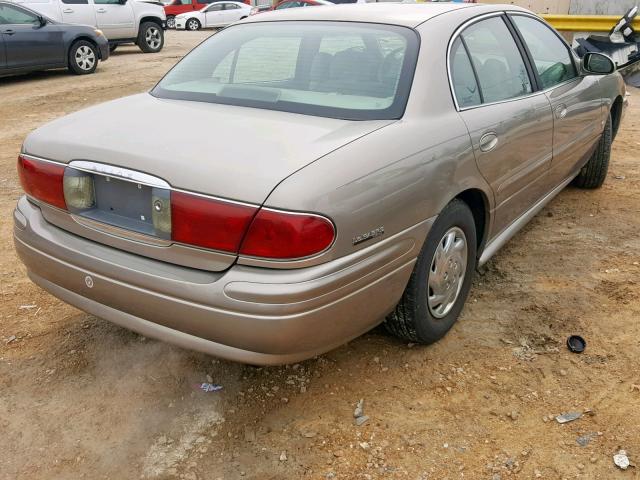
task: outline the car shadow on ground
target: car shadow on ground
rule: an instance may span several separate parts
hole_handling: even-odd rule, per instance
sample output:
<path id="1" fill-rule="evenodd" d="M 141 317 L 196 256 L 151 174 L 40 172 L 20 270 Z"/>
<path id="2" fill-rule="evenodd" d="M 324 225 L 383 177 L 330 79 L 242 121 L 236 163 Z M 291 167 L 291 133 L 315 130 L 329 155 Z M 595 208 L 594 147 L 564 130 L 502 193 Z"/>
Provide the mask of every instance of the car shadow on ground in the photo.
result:
<path id="1" fill-rule="evenodd" d="M 76 77 L 73 75 L 65 68 L 50 70 L 40 71 L 14 75 L 5 77 L 0 77 L 0 87 L 17 83 L 27 81 L 45 81 L 60 77 L 67 76 L 71 78 Z"/>

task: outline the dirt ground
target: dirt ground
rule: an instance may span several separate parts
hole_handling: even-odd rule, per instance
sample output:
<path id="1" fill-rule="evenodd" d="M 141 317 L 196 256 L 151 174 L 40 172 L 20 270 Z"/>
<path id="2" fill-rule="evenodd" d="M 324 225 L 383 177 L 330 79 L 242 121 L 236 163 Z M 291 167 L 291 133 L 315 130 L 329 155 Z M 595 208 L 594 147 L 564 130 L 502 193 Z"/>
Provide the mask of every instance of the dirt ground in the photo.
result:
<path id="1" fill-rule="evenodd" d="M 47 121 L 95 103 L 147 90 L 187 51 L 208 34 L 170 31 L 162 54 L 143 55 L 134 47 L 120 48 L 93 76 L 77 77 L 54 71 L 0 81 L 0 479 L 330 479 L 571 479 L 639 479 L 639 467 L 621 471 L 613 465 L 612 455 L 622 448 L 640 465 L 640 170 L 640 90 L 631 91 L 631 105 L 615 144 L 609 178 L 602 189 L 593 192 L 568 188 L 503 249 L 476 280 L 462 318 L 445 339 L 429 348 L 402 344 L 379 329 L 321 357 L 293 366 L 261 369 L 223 361 L 144 338 L 63 304 L 29 282 L 12 246 L 12 209 L 21 192 L 14 165 L 25 134 Z M 569 334 L 580 334 L 589 342 L 583 355 L 570 354 L 564 343 Z M 550 417 L 573 410 L 585 413 L 579 420 L 562 425 Z M 370 421 L 355 427 L 353 409 L 361 398 Z M 208 379 L 225 387 L 218 392 L 195 391 L 194 384 Z M 175 122 L 176 133 L 189 133 L 188 118 L 148 120 L 152 122 Z"/>

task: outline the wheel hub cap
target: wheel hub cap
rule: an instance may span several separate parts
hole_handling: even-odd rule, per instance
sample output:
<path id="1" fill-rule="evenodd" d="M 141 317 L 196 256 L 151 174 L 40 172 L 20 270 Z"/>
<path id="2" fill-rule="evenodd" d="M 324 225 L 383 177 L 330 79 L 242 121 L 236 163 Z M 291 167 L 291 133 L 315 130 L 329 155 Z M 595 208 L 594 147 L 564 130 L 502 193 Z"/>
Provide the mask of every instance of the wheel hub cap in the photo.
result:
<path id="1" fill-rule="evenodd" d="M 94 66 L 96 58 L 94 53 L 88 46 L 82 46 L 77 49 L 75 56 L 75 59 L 77 64 L 81 69 L 86 70 L 90 70 Z"/>
<path id="2" fill-rule="evenodd" d="M 443 318 L 448 314 L 456 302 L 464 281 L 467 264 L 467 241 L 464 233 L 459 227 L 451 227 L 444 235 L 438 244 L 431 263 L 429 272 L 427 297 L 429 311 L 436 318 Z"/>

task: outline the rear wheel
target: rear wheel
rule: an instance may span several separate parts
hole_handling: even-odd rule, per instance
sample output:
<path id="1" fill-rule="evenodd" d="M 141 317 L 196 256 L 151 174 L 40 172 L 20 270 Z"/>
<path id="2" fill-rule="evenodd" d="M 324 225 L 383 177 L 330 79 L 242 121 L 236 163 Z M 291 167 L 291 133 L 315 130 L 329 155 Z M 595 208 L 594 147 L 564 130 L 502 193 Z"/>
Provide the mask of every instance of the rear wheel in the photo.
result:
<path id="1" fill-rule="evenodd" d="M 187 30 L 194 31 L 198 30 L 202 27 L 200 23 L 197 19 L 193 18 L 189 18 L 191 19 L 188 19 L 185 26 Z"/>
<path id="2" fill-rule="evenodd" d="M 166 21 L 167 28 L 174 29 L 176 28 L 176 25 L 175 16 L 167 16 Z"/>
<path id="3" fill-rule="evenodd" d="M 428 235 L 401 300 L 394 311 L 385 319 L 385 325 L 388 331 L 404 340 L 427 344 L 435 342 L 444 336 L 457 320 L 469 293 L 476 263 L 476 231 L 474 219 L 470 209 L 463 201 L 456 199 L 447 205 L 437 218 Z"/>
<path id="4" fill-rule="evenodd" d="M 71 72 L 78 75 L 91 74 L 96 70 L 98 62 L 98 53 L 94 44 L 84 40 L 79 40 L 72 45 L 69 51 L 68 58 L 68 67 Z"/>
<path id="5" fill-rule="evenodd" d="M 611 114 L 609 114 L 603 133 L 592 156 L 573 181 L 574 185 L 580 188 L 589 189 L 593 189 L 601 187 L 605 180 L 608 172 L 613 136 Z"/>
<path id="6" fill-rule="evenodd" d="M 154 53 L 158 52 L 162 49 L 164 42 L 164 38 L 163 31 L 159 25 L 153 22 L 145 22 L 141 24 L 137 40 L 137 44 L 144 53 Z"/>

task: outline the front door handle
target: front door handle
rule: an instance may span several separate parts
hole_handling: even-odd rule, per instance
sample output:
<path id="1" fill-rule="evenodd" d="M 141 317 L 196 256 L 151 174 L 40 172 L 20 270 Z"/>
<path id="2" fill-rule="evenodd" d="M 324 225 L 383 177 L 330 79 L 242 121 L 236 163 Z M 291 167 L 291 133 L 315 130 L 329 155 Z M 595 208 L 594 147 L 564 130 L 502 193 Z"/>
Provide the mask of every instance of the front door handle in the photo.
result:
<path id="1" fill-rule="evenodd" d="M 73 13 L 74 11 L 74 10 L 70 8 L 67 8 L 63 10 L 63 13 Z"/>
<path id="2" fill-rule="evenodd" d="M 106 9 L 102 8 L 101 8 L 97 10 L 96 9 L 97 13 L 106 13 L 107 11 Z"/>
<path id="3" fill-rule="evenodd" d="M 7 35 L 11 35 L 15 34 L 15 31 L 10 29 L 6 30 L 1 33 L 3 33 Z"/>
<path id="4" fill-rule="evenodd" d="M 568 112 L 567 107 L 565 104 L 559 104 L 555 109 L 555 116 L 557 119 L 561 119 L 565 118 Z"/>
<path id="5" fill-rule="evenodd" d="M 494 132 L 488 132 L 484 134 L 480 137 L 479 147 L 482 152 L 488 152 L 492 150 L 497 146 L 498 142 L 498 135 Z"/>

